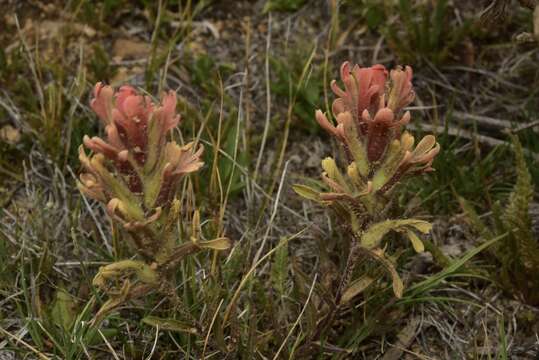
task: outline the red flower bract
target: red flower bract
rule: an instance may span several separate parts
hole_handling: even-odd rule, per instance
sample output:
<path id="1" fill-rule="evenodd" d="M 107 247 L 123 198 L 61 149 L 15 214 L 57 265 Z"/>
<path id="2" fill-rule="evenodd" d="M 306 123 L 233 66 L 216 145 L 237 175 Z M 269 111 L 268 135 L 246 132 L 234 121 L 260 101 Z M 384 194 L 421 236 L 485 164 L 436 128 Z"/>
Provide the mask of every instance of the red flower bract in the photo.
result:
<path id="1" fill-rule="evenodd" d="M 403 71 L 402 66 L 390 71 L 390 82 L 387 81 L 388 72 L 384 66 L 379 64 L 370 67 L 362 68 L 358 65 L 351 66 L 349 62 L 345 62 L 341 67 L 341 79 L 344 85 L 344 90 L 340 88 L 334 79 L 331 84 L 332 91 L 339 97 L 333 102 L 332 109 L 333 114 L 337 121 L 337 125 L 333 125 L 322 111 L 316 110 L 316 118 L 319 124 L 329 133 L 347 147 L 342 125 L 339 121 L 339 115 L 346 112 L 350 113 L 355 122 L 359 138 L 366 144 L 368 159 L 372 162 L 379 160 L 385 152 L 390 142 L 400 135 L 402 126 L 407 124 L 411 118 L 409 112 L 402 114 L 402 109 L 412 102 L 415 96 L 412 86 L 412 70 L 408 65 Z"/>
<path id="2" fill-rule="evenodd" d="M 204 164 L 199 160 L 204 148 L 194 149 L 193 142 L 182 147 L 173 141 L 167 142 L 167 133 L 178 125 L 180 117 L 176 112 L 177 97 L 175 93 L 171 91 L 162 95 L 160 103 L 154 103 L 150 96 L 142 95 L 130 86 L 123 86 L 116 92 L 109 86 L 98 83 L 94 89 L 94 97 L 91 101 L 91 106 L 105 126 L 106 138 L 84 136 L 83 140 L 84 146 L 95 153 L 89 158 L 81 147 L 79 156 L 88 173 L 81 175 L 80 188 L 90 197 L 106 202 L 119 196 L 118 192 L 128 191 L 136 195 L 143 194 L 147 207 L 155 205 L 155 200 L 161 205 L 170 201 L 177 182 L 183 175 L 197 170 Z M 128 190 L 122 190 L 124 185 Z"/>
<path id="3" fill-rule="evenodd" d="M 166 133 L 179 124 L 180 116 L 175 114 L 176 102 L 176 94 L 171 91 L 163 96 L 161 104 L 154 104 L 149 96 L 142 96 L 133 88 L 129 86 L 122 86 L 119 91 L 115 93 L 112 87 L 97 83 L 94 90 L 94 98 L 91 102 L 91 106 L 106 126 L 107 142 L 97 140 L 95 137 L 91 139 L 85 138 L 85 145 L 94 151 L 103 153 L 108 159 L 118 160 L 118 153 L 126 149 L 133 151 L 136 159 L 141 164 L 145 163 L 148 137 L 148 128 L 151 122 L 156 122 L 159 129 L 159 144 L 163 145 Z"/>

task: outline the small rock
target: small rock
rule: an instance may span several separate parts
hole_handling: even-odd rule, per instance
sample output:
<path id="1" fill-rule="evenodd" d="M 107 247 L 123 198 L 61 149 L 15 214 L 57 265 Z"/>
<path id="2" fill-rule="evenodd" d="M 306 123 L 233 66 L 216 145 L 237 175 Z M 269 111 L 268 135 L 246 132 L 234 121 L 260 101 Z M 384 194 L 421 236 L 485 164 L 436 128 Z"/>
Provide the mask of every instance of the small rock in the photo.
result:
<path id="1" fill-rule="evenodd" d="M 0 129 L 0 139 L 4 142 L 9 143 L 7 144 L 13 145 L 17 144 L 20 140 L 21 139 L 21 135 L 20 130 L 10 125 L 6 125 Z"/>
<path id="2" fill-rule="evenodd" d="M 116 59 L 124 60 L 127 58 L 135 59 L 142 58 L 146 58 L 150 52 L 151 48 L 150 44 L 141 41 L 126 39 L 117 39 L 113 45 L 113 58 Z"/>

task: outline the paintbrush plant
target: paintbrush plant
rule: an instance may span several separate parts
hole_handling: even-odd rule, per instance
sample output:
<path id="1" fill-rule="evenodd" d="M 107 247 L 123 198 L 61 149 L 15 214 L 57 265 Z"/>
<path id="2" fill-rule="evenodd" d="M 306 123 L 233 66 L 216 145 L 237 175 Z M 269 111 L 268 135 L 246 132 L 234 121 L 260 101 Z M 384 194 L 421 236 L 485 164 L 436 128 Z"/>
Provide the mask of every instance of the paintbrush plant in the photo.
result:
<path id="1" fill-rule="evenodd" d="M 322 161 L 322 179 L 326 188 L 320 191 L 305 185 L 295 185 L 294 190 L 301 196 L 333 208 L 348 231 L 349 244 L 348 258 L 341 277 L 335 300 L 338 306 L 344 296 L 350 298 L 356 290 L 349 288 L 356 265 L 360 259 L 369 258 L 381 264 L 391 278 L 395 297 L 402 297 L 403 283 L 397 272 L 392 258 L 386 254 L 385 235 L 392 231 L 404 234 L 410 241 L 416 252 L 424 252 L 424 246 L 418 234 L 426 234 L 431 230 L 431 224 L 423 220 L 407 218 L 390 218 L 392 206 L 398 195 L 398 185 L 403 178 L 432 171 L 432 161 L 441 148 L 433 135 L 424 136 L 414 147 L 414 135 L 402 129 L 410 120 L 411 114 L 403 109 L 412 102 L 415 96 L 412 86 L 412 69 L 399 67 L 389 72 L 381 64 L 365 68 L 345 62 L 340 70 L 344 90 L 334 80 L 330 85 L 337 98 L 331 106 L 335 124 L 320 110 L 316 110 L 316 118 L 321 127 L 334 137 L 342 147 L 344 170 L 340 167 L 335 159 L 328 157 Z"/>
<path id="2" fill-rule="evenodd" d="M 127 300 L 137 298 L 156 290 L 174 296 L 173 272 L 184 257 L 204 249 L 224 250 L 230 246 L 230 241 L 223 237 L 208 241 L 201 240 L 200 216 L 197 210 L 193 211 L 190 237 L 180 243 L 176 229 L 181 213 L 181 202 L 176 199 L 176 193 L 182 179 L 188 174 L 198 171 L 203 165 L 201 158 L 203 146 L 197 147 L 194 142 L 181 146 L 174 141 L 167 140 L 168 133 L 178 125 L 180 118 L 176 113 L 176 94 L 171 91 L 163 95 L 160 103 L 154 103 L 149 96 L 143 96 L 130 86 L 123 86 L 116 93 L 112 87 L 98 83 L 95 87 L 91 107 L 105 126 L 106 139 L 85 136 L 83 140 L 84 146 L 93 152 L 88 157 L 82 145 L 79 149 L 79 158 L 84 169 L 77 186 L 83 194 L 106 205 L 107 213 L 125 232 L 140 259 L 123 260 L 101 267 L 92 283 L 110 296 L 97 315 L 98 319 Z"/>

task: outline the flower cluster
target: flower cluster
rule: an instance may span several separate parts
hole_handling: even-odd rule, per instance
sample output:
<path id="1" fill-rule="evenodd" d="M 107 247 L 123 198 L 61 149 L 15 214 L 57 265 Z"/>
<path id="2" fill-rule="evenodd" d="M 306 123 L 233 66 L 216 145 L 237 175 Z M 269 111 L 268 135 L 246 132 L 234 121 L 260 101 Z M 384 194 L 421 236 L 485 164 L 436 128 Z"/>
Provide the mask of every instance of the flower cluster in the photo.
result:
<path id="1" fill-rule="evenodd" d="M 416 232 L 427 233 L 431 226 L 425 221 L 413 219 L 388 219 L 393 190 L 403 177 L 432 171 L 432 163 L 441 148 L 433 135 L 426 135 L 414 148 L 415 138 L 402 128 L 411 121 L 411 113 L 405 109 L 415 98 L 412 83 L 412 69 L 399 67 L 388 72 L 382 64 L 365 68 L 345 62 L 341 67 L 340 74 L 344 89 L 333 79 L 331 87 L 337 98 L 331 106 L 335 124 L 319 109 L 315 114 L 318 123 L 341 144 L 346 155 L 347 170 L 343 173 L 334 159 L 329 157 L 322 161 L 322 179 L 328 191 L 322 191 L 303 185 L 294 185 L 295 191 L 304 197 L 333 207 L 351 232 L 350 255 L 338 298 L 342 295 L 353 271 L 355 258 L 361 252 L 380 262 L 391 274 L 396 295 L 401 296 L 402 285 L 390 260 L 384 257 L 383 236 L 391 230 L 406 234 L 416 251 L 423 251 L 424 247 Z"/>
<path id="2" fill-rule="evenodd" d="M 153 103 L 150 97 L 140 95 L 131 86 L 122 86 L 116 94 L 111 87 L 98 83 L 94 90 L 94 98 L 91 102 L 91 106 L 105 126 L 106 140 L 96 137 L 85 136 L 83 140 L 85 146 L 95 153 L 89 158 L 82 147 L 79 150 L 79 158 L 86 171 L 80 177 L 80 190 L 88 196 L 97 200 L 108 204 L 107 209 L 119 210 L 121 218 L 139 220 L 145 212 L 170 203 L 174 194 L 175 186 L 183 175 L 196 171 L 204 164 L 200 159 L 203 150 L 202 145 L 193 153 L 194 143 L 181 146 L 172 141 L 167 141 L 167 133 L 178 125 L 180 118 L 176 113 L 176 95 L 173 91 L 165 94 L 160 104 Z"/>
<path id="3" fill-rule="evenodd" d="M 383 160 L 390 160 L 391 166 L 391 178 L 387 178 L 385 183 L 374 189 L 387 190 L 406 174 L 431 171 L 431 163 L 440 149 L 433 136 L 427 136 L 413 150 L 414 138 L 407 132 L 402 133 L 402 127 L 409 123 L 411 116 L 409 111 L 404 112 L 404 108 L 414 100 L 415 96 L 412 85 L 412 70 L 408 65 L 404 70 L 400 67 L 390 71 L 388 80 L 388 72 L 384 66 L 380 65 L 364 68 L 345 62 L 341 67 L 341 79 L 344 85 L 344 90 L 340 88 L 334 79 L 331 84 L 332 91 L 339 97 L 333 102 L 332 111 L 337 123 L 333 125 L 322 111 L 316 110 L 316 119 L 322 127 L 344 145 L 351 157 L 361 157 L 360 169 L 365 177 L 371 171 L 379 167 Z"/>
<path id="4" fill-rule="evenodd" d="M 208 241 L 202 241 L 197 237 L 200 233 L 199 213 L 195 211 L 190 240 L 177 244 L 177 235 L 173 230 L 180 215 L 180 203 L 175 198 L 175 192 L 182 177 L 198 170 L 204 165 L 201 159 L 203 146 L 196 147 L 193 142 L 181 146 L 174 141 L 167 140 L 167 134 L 178 125 L 180 118 L 176 113 L 177 97 L 172 91 L 163 95 L 160 103 L 156 103 L 148 96 L 142 95 L 130 86 L 123 86 L 116 93 L 112 87 L 98 83 L 95 87 L 91 106 L 105 126 L 106 138 L 84 136 L 83 145 L 93 152 L 89 157 L 82 145 L 79 149 L 79 158 L 84 169 L 78 184 L 79 189 L 87 196 L 105 204 L 108 214 L 126 230 L 138 254 L 143 257 L 144 261 L 124 260 L 102 267 L 94 279 L 94 284 L 109 293 L 111 298 L 98 313 L 99 317 L 130 298 L 139 297 L 150 291 L 159 287 L 173 288 L 172 284 L 168 284 L 168 275 L 175 265 L 186 256 L 203 249 L 223 250 L 230 246 L 229 240 L 223 237 Z M 110 284 L 114 287 L 119 279 L 123 280 L 120 289 L 111 289 Z"/>

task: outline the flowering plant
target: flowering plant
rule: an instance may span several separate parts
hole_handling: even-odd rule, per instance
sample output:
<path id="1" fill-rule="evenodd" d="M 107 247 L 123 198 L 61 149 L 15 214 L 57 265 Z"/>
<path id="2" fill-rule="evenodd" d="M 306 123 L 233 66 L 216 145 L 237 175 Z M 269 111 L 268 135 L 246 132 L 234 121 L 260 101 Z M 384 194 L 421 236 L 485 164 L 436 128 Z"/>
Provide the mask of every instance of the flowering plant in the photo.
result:
<path id="1" fill-rule="evenodd" d="M 396 188 L 400 180 L 406 177 L 432 171 L 432 163 L 440 148 L 433 135 L 427 135 L 414 147 L 415 137 L 403 129 L 410 120 L 411 114 L 403 109 L 414 100 L 415 94 L 412 87 L 412 69 L 399 67 L 389 72 L 381 64 L 365 68 L 345 62 L 340 69 L 344 89 L 340 88 L 334 79 L 330 86 L 338 98 L 333 102 L 332 112 L 337 124 L 332 123 L 322 111 L 317 110 L 315 115 L 319 124 L 340 143 L 344 151 L 346 167 L 343 173 L 333 158 L 327 157 L 322 162 L 322 179 L 326 187 L 324 192 L 305 185 L 295 185 L 294 189 L 299 195 L 334 208 L 350 233 L 349 257 L 336 296 L 337 305 L 343 297 L 350 298 L 354 290 L 348 289 L 358 257 L 363 254 L 380 263 L 391 275 L 395 296 L 402 297 L 403 284 L 391 259 L 386 256 L 383 240 L 385 235 L 391 231 L 399 232 L 408 237 L 417 253 L 425 250 L 418 233 L 429 233 L 432 224 L 418 219 L 388 219 Z"/>
<path id="2" fill-rule="evenodd" d="M 181 205 L 175 196 L 178 185 L 185 175 L 198 171 L 203 165 L 201 158 L 203 147 L 198 147 L 192 142 L 182 146 L 173 141 L 167 141 L 167 134 L 178 125 L 180 118 L 176 113 L 176 94 L 171 91 L 164 95 L 160 103 L 154 103 L 150 97 L 141 95 L 131 86 L 123 86 L 116 93 L 112 87 L 98 83 L 95 87 L 91 106 L 105 126 L 106 139 L 85 136 L 82 143 L 94 153 L 88 157 L 83 147 L 79 147 L 79 158 L 84 168 L 78 187 L 83 194 L 106 205 L 107 214 L 125 230 L 138 254 L 144 260 L 124 260 L 101 267 L 93 282 L 97 286 L 109 294 L 110 298 L 103 306 L 98 315 L 102 315 L 129 299 L 139 297 L 155 289 L 171 292 L 173 287 L 169 280 L 172 270 L 186 256 L 204 249 L 224 250 L 230 246 L 230 241 L 224 237 L 208 241 L 200 241 L 200 214 L 195 210 L 192 219 L 192 229 L 189 241 L 178 244 L 174 228 L 179 218 Z M 119 289 L 115 284 L 122 280 Z"/>

